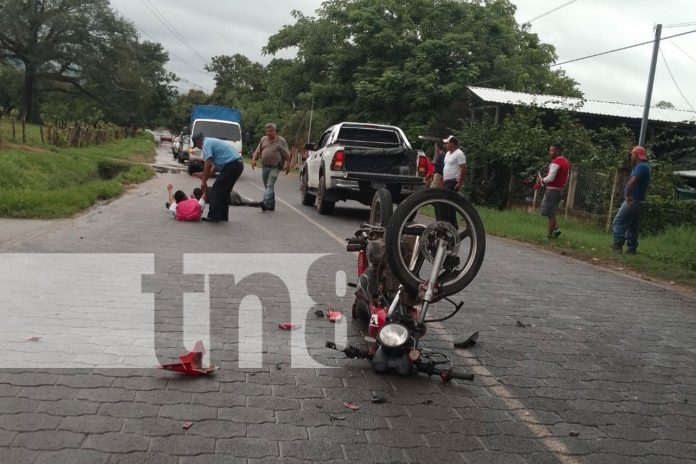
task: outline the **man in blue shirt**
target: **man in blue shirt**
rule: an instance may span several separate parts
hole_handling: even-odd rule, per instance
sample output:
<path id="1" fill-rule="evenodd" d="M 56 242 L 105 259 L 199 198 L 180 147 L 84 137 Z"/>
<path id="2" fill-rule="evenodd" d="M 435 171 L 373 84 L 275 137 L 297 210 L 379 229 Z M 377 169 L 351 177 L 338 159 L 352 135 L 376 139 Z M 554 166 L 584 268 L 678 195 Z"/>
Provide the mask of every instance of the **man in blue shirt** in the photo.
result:
<path id="1" fill-rule="evenodd" d="M 624 200 L 613 222 L 613 250 L 618 253 L 622 253 L 624 242 L 627 246 L 626 254 L 635 254 L 638 246 L 638 232 L 640 212 L 645 202 L 647 189 L 650 182 L 651 171 L 645 148 L 641 146 L 635 146 L 631 152 L 631 161 L 634 166 L 624 189 Z"/>
<path id="2" fill-rule="evenodd" d="M 203 133 L 197 133 L 192 136 L 192 141 L 195 147 L 201 149 L 204 162 L 202 177 L 201 188 L 208 199 L 209 205 L 208 217 L 202 219 L 212 222 L 228 221 L 230 194 L 236 182 L 243 171 L 243 163 L 241 155 L 231 146 L 222 140 L 211 138 L 206 138 Z M 207 184 L 208 179 L 213 176 L 216 168 L 220 173 L 210 189 Z"/>

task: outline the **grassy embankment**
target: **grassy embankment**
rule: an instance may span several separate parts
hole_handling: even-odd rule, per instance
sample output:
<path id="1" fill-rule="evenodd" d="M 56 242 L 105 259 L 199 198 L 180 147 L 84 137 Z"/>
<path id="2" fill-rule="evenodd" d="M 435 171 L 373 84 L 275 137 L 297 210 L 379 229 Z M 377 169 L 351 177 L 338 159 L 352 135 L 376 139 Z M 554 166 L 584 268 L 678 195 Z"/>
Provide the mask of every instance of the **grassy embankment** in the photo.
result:
<path id="1" fill-rule="evenodd" d="M 0 217 L 19 218 L 53 218 L 70 216 L 81 210 L 89 207 L 97 201 L 113 198 L 122 193 L 126 185 L 145 181 L 153 176 L 152 168 L 141 163 L 152 161 L 154 157 L 153 142 L 149 135 L 119 140 L 102 145 L 79 148 L 58 148 L 42 144 L 38 126 L 27 125 L 27 144 L 21 144 L 21 125 L 16 126 L 16 141 L 12 141 L 12 133 L 9 121 L 4 117 L 0 123 Z"/>
<path id="2" fill-rule="evenodd" d="M 559 223 L 562 233 L 559 238 L 548 243 L 542 242 L 546 229 L 546 218 L 534 213 L 512 210 L 501 211 L 485 208 L 477 208 L 483 220 L 488 234 L 536 244 L 541 244 L 550 250 L 620 271 L 628 270 L 648 278 L 685 285 L 696 291 L 696 229 L 687 227 L 671 228 L 658 235 L 652 236 L 639 236 L 638 255 L 616 255 L 611 250 L 612 236 L 595 225 L 569 219 L 560 218 Z"/>

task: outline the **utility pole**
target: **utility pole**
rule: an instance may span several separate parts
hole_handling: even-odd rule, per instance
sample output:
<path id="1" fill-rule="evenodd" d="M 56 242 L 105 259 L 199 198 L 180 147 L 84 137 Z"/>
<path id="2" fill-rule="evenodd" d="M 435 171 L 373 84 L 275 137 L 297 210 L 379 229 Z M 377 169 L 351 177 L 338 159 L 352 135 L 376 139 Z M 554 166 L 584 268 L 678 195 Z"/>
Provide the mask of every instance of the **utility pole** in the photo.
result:
<path id="1" fill-rule="evenodd" d="M 647 130 L 650 107 L 655 74 L 656 66 L 660 44 L 662 25 L 657 23 L 655 31 L 655 38 L 652 57 L 645 103 L 638 144 L 644 146 Z"/>
<path id="2" fill-rule="evenodd" d="M 307 143 L 311 143 L 311 130 L 312 126 L 313 110 L 314 101 L 312 97 L 311 104 L 310 114 L 308 130 Z"/>

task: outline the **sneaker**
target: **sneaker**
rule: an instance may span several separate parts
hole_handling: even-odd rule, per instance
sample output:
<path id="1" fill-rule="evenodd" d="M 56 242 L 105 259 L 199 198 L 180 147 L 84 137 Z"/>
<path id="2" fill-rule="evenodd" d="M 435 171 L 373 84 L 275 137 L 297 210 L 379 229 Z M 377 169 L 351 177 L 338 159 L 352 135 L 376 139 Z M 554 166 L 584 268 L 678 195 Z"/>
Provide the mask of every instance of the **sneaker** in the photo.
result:
<path id="1" fill-rule="evenodd" d="M 637 250 L 633 250 L 629 249 L 625 252 L 625 254 L 630 255 L 635 255 L 637 254 Z"/>
<path id="2" fill-rule="evenodd" d="M 612 252 L 616 254 L 623 254 L 623 247 L 612 247 Z"/>
<path id="3" fill-rule="evenodd" d="M 260 203 L 260 207 L 262 211 L 262 212 L 266 212 L 268 209 L 266 205 L 264 205 L 266 204 L 262 202 Z"/>
<path id="4" fill-rule="evenodd" d="M 561 231 L 559 228 L 555 228 L 552 233 L 552 238 L 558 238 L 558 236 L 560 236 L 562 232 Z"/>
<path id="5" fill-rule="evenodd" d="M 170 208 L 170 204 L 169 202 L 165 202 L 165 208 L 168 210 Z"/>

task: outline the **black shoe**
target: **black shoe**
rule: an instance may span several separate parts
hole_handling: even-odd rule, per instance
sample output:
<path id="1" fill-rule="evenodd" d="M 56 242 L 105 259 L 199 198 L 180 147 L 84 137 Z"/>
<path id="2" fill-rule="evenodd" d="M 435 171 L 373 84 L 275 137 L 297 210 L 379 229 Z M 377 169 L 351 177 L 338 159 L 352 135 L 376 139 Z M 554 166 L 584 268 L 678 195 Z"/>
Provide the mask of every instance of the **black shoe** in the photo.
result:
<path id="1" fill-rule="evenodd" d="M 630 255 L 635 255 L 637 254 L 637 250 L 633 250 L 629 249 L 625 252 L 625 254 Z"/>
<path id="2" fill-rule="evenodd" d="M 264 204 L 266 203 L 261 202 L 260 205 L 261 210 L 264 212 L 266 212 L 268 209 L 266 205 Z"/>
<path id="3" fill-rule="evenodd" d="M 202 217 L 201 220 L 202 221 L 214 223 L 218 223 L 221 221 L 218 219 L 212 219 L 208 217 Z"/>
<path id="4" fill-rule="evenodd" d="M 170 207 L 170 203 L 168 202 L 165 203 L 165 208 L 168 210 Z"/>
<path id="5" fill-rule="evenodd" d="M 262 207 L 262 203 L 260 202 L 252 202 L 248 204 L 248 206 L 258 208 Z"/>

